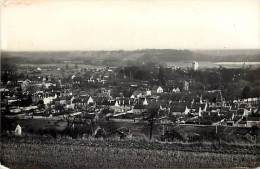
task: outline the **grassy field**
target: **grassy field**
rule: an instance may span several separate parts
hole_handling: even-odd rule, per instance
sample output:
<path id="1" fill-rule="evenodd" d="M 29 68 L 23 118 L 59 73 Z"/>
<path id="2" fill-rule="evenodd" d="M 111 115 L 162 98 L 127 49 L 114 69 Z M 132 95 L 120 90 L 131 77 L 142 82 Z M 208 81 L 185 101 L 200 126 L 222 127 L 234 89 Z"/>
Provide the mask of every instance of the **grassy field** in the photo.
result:
<path id="1" fill-rule="evenodd" d="M 237 149 L 242 149 L 238 146 L 232 148 L 232 151 L 217 151 L 213 150 L 208 152 L 204 151 L 203 145 L 195 144 L 191 145 L 177 144 L 165 144 L 142 141 L 96 140 L 98 139 L 78 140 L 56 140 L 46 139 L 44 142 L 36 139 L 26 139 L 26 141 L 22 139 L 10 139 L 2 140 L 1 161 L 3 164 L 13 169 L 65 169 L 74 168 L 78 169 L 87 168 L 125 168 L 123 169 L 134 168 L 220 168 L 243 167 L 257 167 L 257 151 L 253 152 L 244 146 L 240 153 L 231 153 Z M 185 151 L 180 147 L 186 147 Z M 192 149 L 198 152 L 190 151 Z"/>

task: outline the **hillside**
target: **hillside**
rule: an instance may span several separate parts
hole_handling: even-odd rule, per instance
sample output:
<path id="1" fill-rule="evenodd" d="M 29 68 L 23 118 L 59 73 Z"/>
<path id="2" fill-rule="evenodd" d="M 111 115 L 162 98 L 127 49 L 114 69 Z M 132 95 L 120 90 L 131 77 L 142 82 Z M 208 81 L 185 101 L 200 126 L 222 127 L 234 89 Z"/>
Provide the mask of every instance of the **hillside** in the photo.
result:
<path id="1" fill-rule="evenodd" d="M 126 51 L 122 50 L 112 51 L 70 51 L 32 52 L 3 52 L 1 58 L 2 62 L 11 61 L 15 63 L 58 63 L 62 62 L 66 60 L 77 61 L 82 61 L 86 63 L 95 64 L 97 63 L 107 65 L 119 65 L 126 64 L 130 62 L 137 63 L 148 62 L 154 62 L 159 63 L 168 62 L 191 61 L 195 60 L 198 61 L 221 62 L 223 61 L 227 62 L 228 61 L 232 62 L 251 61 L 257 62 L 260 61 L 260 50 L 212 50 L 185 50 L 163 49 L 144 49 L 142 50 Z"/>

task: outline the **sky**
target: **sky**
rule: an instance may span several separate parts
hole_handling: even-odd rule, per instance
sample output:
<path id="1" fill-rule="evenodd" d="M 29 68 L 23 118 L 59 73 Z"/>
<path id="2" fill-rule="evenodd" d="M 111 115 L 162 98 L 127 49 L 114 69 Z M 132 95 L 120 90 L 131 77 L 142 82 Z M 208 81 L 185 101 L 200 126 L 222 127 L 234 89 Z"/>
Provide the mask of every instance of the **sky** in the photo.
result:
<path id="1" fill-rule="evenodd" d="M 156 0 L 1 0 L 1 49 L 7 51 L 53 51 L 76 50 L 129 50 L 154 48 L 163 49 L 260 49 L 260 0 Z"/>

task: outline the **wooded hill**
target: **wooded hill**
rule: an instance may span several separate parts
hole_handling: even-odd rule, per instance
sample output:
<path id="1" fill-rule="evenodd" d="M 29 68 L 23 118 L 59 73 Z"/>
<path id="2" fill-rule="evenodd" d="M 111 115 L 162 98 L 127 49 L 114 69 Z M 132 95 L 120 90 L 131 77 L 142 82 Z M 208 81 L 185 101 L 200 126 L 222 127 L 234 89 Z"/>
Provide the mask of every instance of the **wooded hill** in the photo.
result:
<path id="1" fill-rule="evenodd" d="M 154 62 L 159 63 L 169 62 L 188 61 L 195 61 L 224 62 L 245 62 L 247 61 L 256 62 L 260 61 L 260 49 L 250 50 L 186 50 L 164 49 L 141 49 L 143 50 L 124 51 L 126 50 L 106 51 L 54 51 L 46 52 L 48 51 L 20 52 L 2 52 L 2 56 L 1 59 L 2 63 L 7 61 L 11 61 L 14 63 L 31 63 L 35 64 L 54 63 L 58 63 L 63 62 L 67 60 L 72 61 L 81 61 L 85 63 L 94 64 L 115 65 L 119 64 L 120 65 L 130 63 Z"/>

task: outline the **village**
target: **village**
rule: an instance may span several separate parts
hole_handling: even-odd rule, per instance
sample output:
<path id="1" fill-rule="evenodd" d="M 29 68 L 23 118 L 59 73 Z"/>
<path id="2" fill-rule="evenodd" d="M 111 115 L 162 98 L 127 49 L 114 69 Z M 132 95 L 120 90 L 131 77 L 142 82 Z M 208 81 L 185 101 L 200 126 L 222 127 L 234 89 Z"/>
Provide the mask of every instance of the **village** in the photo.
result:
<path id="1" fill-rule="evenodd" d="M 16 73 L 11 70 L 5 72 L 11 80 L 6 80 L 2 78 L 1 99 L 1 112 L 3 119 L 3 127 L 4 133 L 19 135 L 29 132 L 40 133 L 48 131 L 62 132 L 69 129 L 73 133 L 76 127 L 83 134 L 98 136 L 105 136 L 114 132 L 125 137 L 129 135 L 140 135 L 141 132 L 147 133 L 152 139 L 152 133 L 156 133 L 154 126 L 164 126 L 159 129 L 158 135 L 162 137 L 167 133 L 165 126 L 206 126 L 224 127 L 245 128 L 260 127 L 260 122 L 259 97 L 241 98 L 230 100 L 226 100 L 223 95 L 221 90 L 204 90 L 200 93 L 192 89 L 192 78 L 177 79 L 177 81 L 169 80 L 162 78 L 167 70 L 176 72 L 181 71 L 196 71 L 200 68 L 198 62 L 193 62 L 189 69 L 173 68 L 167 67 L 163 69 L 161 65 L 156 65 L 149 69 L 150 73 L 159 75 L 158 79 L 155 78 L 150 80 L 136 79 L 134 73 L 126 71 L 128 67 L 118 67 L 92 66 L 84 67 L 80 64 L 76 63 L 64 62 L 64 65 L 57 65 L 41 66 L 33 65 L 23 65 L 18 67 L 20 75 L 16 75 L 15 79 L 10 78 Z M 140 123 L 149 128 L 148 131 L 144 130 L 136 131 Z M 111 129 L 110 123 L 119 127 Z M 138 75 L 143 72 L 137 72 Z"/>

